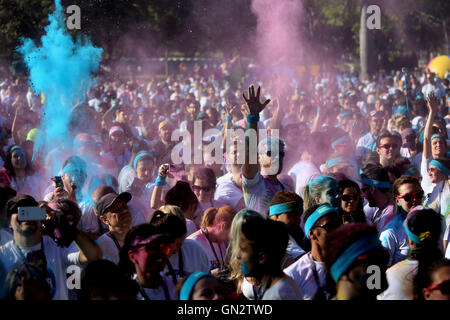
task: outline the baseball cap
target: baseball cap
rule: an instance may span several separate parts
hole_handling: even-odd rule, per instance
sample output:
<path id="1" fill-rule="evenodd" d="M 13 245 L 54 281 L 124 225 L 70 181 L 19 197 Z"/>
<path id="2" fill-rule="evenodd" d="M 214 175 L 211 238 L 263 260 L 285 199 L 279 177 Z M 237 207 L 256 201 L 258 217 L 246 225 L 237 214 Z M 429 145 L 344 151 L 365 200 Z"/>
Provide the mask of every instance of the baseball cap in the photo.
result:
<path id="1" fill-rule="evenodd" d="M 24 194 L 20 194 L 11 199 L 7 202 L 6 207 L 7 217 L 10 218 L 12 214 L 17 213 L 19 207 L 34 207 L 38 206 L 38 203 L 32 196 Z"/>
<path id="2" fill-rule="evenodd" d="M 120 199 L 126 202 L 127 203 L 131 200 L 132 196 L 129 192 L 123 192 L 119 194 L 113 193 L 109 193 L 101 197 L 96 206 L 99 215 L 102 216 L 106 213 L 108 208 L 112 206 L 114 202 L 118 199 Z"/>

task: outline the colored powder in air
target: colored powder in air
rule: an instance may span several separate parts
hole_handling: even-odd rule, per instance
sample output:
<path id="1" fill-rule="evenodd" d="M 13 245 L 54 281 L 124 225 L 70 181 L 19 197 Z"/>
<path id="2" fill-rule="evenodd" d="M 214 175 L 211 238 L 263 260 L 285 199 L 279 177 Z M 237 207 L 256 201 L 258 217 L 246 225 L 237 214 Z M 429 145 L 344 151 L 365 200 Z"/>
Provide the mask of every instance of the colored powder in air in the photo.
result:
<path id="1" fill-rule="evenodd" d="M 44 134 L 38 136 L 35 142 L 33 160 L 39 151 L 46 156 L 51 149 L 57 147 L 61 149 L 70 150 L 73 138 L 69 135 L 68 128 L 72 108 L 75 104 L 84 101 L 84 94 L 95 83 L 92 73 L 97 71 L 101 60 L 102 49 L 94 47 L 87 37 L 79 36 L 74 40 L 66 31 L 64 10 L 60 0 L 55 0 L 55 11 L 49 15 L 50 24 L 45 29 L 45 33 L 41 39 L 41 46 L 37 46 L 31 39 L 21 38 L 23 44 L 16 49 L 22 54 L 30 74 L 30 82 L 35 92 L 44 94 L 46 98 L 43 108 L 43 117 L 40 128 Z M 49 175 L 54 175 L 59 170 L 64 159 L 54 159 L 52 168 L 47 168 Z"/>

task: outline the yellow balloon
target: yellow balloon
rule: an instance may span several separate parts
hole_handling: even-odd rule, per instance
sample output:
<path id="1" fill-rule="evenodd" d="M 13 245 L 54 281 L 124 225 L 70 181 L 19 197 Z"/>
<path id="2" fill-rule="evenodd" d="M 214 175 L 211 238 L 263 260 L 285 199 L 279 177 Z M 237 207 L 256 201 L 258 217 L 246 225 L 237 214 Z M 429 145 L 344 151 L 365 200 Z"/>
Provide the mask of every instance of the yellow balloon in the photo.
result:
<path id="1" fill-rule="evenodd" d="M 431 60 L 428 65 L 426 69 L 431 71 L 435 73 L 437 77 L 441 78 L 439 79 L 444 79 L 446 72 L 450 71 L 450 57 L 445 55 L 441 55 Z"/>

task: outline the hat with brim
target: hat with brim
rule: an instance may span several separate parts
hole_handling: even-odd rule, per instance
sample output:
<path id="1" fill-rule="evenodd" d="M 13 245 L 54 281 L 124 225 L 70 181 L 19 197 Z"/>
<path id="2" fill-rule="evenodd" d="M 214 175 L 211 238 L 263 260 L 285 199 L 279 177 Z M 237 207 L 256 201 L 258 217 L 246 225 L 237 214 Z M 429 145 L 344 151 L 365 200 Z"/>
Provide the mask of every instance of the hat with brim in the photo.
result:
<path id="1" fill-rule="evenodd" d="M 123 192 L 118 195 L 114 193 L 109 193 L 101 197 L 96 206 L 99 215 L 101 216 L 105 215 L 109 208 L 118 200 L 122 200 L 126 202 L 127 203 L 132 199 L 132 195 L 127 192 Z"/>

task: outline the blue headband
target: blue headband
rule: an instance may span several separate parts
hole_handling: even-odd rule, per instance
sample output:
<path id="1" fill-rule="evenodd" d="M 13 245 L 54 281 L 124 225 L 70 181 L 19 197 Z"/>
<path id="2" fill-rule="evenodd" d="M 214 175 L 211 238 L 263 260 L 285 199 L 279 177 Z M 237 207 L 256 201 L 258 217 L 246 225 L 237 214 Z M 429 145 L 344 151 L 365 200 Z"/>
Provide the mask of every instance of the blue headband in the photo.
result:
<path id="1" fill-rule="evenodd" d="M 85 170 L 84 170 L 78 166 L 73 165 L 75 164 L 70 163 L 64 167 L 62 171 L 62 175 L 63 175 L 69 172 L 77 172 L 85 174 Z"/>
<path id="2" fill-rule="evenodd" d="M 22 147 L 18 145 L 16 145 L 12 147 L 10 151 L 11 153 L 11 155 L 14 151 L 19 150 L 21 150 L 24 154 L 24 151 Z"/>
<path id="3" fill-rule="evenodd" d="M 362 177 L 361 180 L 363 183 L 369 186 L 374 186 L 378 188 L 383 188 L 388 189 L 391 187 L 390 182 L 386 181 L 379 181 L 371 179 L 364 177 Z"/>
<path id="4" fill-rule="evenodd" d="M 310 239 L 309 234 L 309 232 L 317 221 L 324 216 L 329 213 L 338 213 L 337 209 L 332 207 L 328 204 L 321 206 L 314 211 L 307 219 L 305 223 L 305 234 L 308 239 Z"/>
<path id="5" fill-rule="evenodd" d="M 403 224 L 405 231 L 409 239 L 415 243 L 420 244 L 422 242 L 419 237 L 412 232 L 408 227 L 407 225 L 407 221 L 406 218 Z"/>
<path id="6" fill-rule="evenodd" d="M 429 165 L 433 165 L 435 167 L 445 175 L 448 177 L 450 174 L 450 169 L 449 169 L 444 165 L 440 162 L 434 159 L 430 161 Z"/>
<path id="7" fill-rule="evenodd" d="M 433 134 L 430 140 L 431 141 L 432 141 L 436 138 L 438 138 L 444 140 L 444 137 L 442 135 L 438 134 Z"/>
<path id="8" fill-rule="evenodd" d="M 338 164 L 343 163 L 348 163 L 349 161 L 349 160 L 343 157 L 335 157 L 337 158 L 333 158 L 327 161 L 327 167 L 330 168 Z"/>
<path id="9" fill-rule="evenodd" d="M 382 248 L 382 247 L 377 235 L 372 234 L 356 241 L 343 252 L 339 257 L 333 264 L 330 269 L 330 273 L 335 282 L 337 283 L 342 275 L 354 261 L 358 257 L 366 252 L 378 247 Z"/>
<path id="10" fill-rule="evenodd" d="M 149 157 L 153 159 L 152 155 L 148 152 L 146 151 L 142 151 L 138 153 L 135 158 L 133 163 L 133 167 L 136 171 L 138 161 L 142 158 L 145 157 Z"/>
<path id="11" fill-rule="evenodd" d="M 311 179 L 308 185 L 308 187 L 310 190 L 312 185 L 324 183 L 333 181 L 335 179 L 329 176 L 320 176 L 312 179 Z"/>
<path id="12" fill-rule="evenodd" d="M 346 135 L 334 141 L 331 145 L 332 148 L 334 149 L 336 145 L 341 143 L 344 142 L 351 142 L 351 139 Z"/>
<path id="13" fill-rule="evenodd" d="M 412 166 L 406 171 L 401 175 L 411 175 L 418 174 L 420 173 L 416 167 Z"/>
<path id="14" fill-rule="evenodd" d="M 302 211 L 302 206 L 296 201 L 290 201 L 292 202 L 288 202 L 277 204 L 270 206 L 269 211 L 269 216 L 277 215 L 289 212 L 293 212 Z"/>
<path id="15" fill-rule="evenodd" d="M 201 279 L 205 277 L 211 277 L 215 279 L 216 278 L 212 275 L 208 273 L 204 272 L 193 272 L 187 279 L 184 283 L 180 292 L 180 300 L 190 300 L 190 296 L 197 282 Z"/>

